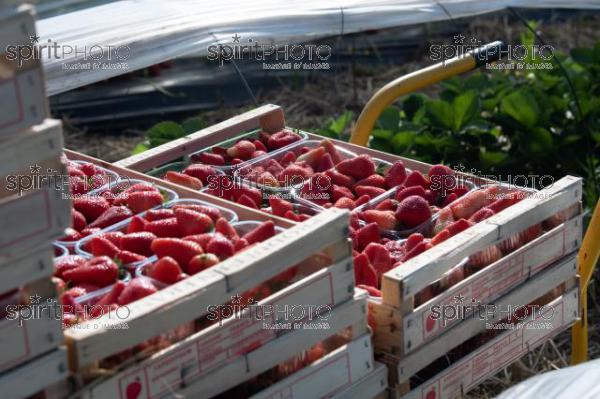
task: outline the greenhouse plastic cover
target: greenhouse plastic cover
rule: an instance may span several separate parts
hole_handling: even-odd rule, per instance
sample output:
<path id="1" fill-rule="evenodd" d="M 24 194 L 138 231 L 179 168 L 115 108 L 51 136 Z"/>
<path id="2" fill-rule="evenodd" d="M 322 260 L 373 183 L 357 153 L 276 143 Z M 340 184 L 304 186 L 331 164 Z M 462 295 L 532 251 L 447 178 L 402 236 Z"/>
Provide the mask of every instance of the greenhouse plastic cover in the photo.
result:
<path id="1" fill-rule="evenodd" d="M 435 1 L 415 0 L 307 0 L 292 1 L 270 0 L 221 0 L 217 1 L 199 0 L 130 0 L 113 2 L 41 19 L 37 26 L 41 44 L 49 43 L 70 49 L 71 54 L 64 50 L 60 56 L 48 55 L 43 57 L 49 96 L 178 57 L 191 54 L 207 55 L 209 45 L 231 43 L 233 35 L 275 45 L 305 42 L 319 38 L 376 29 L 381 29 L 449 19 L 443 9 Z M 566 2 L 554 0 L 438 0 L 454 18 L 458 18 L 497 11 L 509 6 L 529 8 L 569 8 L 600 9 L 600 2 L 596 0 Z M 91 53 L 96 63 L 93 67 L 86 66 Z M 114 63 L 117 58 L 121 60 L 125 59 L 125 64 Z"/>
<path id="2" fill-rule="evenodd" d="M 514 386 L 501 394 L 495 399 L 536 399 L 540 398 L 549 399 L 596 399 L 600 397 L 600 360 L 594 360 L 580 365 L 550 372 L 539 375 L 531 378 Z"/>

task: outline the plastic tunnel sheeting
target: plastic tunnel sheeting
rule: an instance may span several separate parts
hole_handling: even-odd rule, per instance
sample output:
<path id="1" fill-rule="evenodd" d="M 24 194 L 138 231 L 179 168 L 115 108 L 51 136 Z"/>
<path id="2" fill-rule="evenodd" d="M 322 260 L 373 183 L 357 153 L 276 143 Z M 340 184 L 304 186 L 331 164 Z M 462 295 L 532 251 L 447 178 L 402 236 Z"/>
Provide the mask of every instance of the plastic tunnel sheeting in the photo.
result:
<path id="1" fill-rule="evenodd" d="M 533 377 L 518 384 L 505 391 L 495 399 L 536 399 L 540 398 L 549 399 L 596 399 L 600 397 L 600 360 L 594 360 L 580 365 L 546 373 Z"/>
<path id="2" fill-rule="evenodd" d="M 415 0 L 303 0 L 293 1 L 271 0 L 168 0 L 127 0 L 94 6 L 38 20 L 39 44 L 48 46 L 42 57 L 46 74 L 49 95 L 56 94 L 178 57 L 191 54 L 207 55 L 210 45 L 231 43 L 235 34 L 243 41 L 250 39 L 263 45 L 306 43 L 318 38 L 376 29 L 381 29 L 449 19 L 443 9 L 435 1 Z M 438 0 L 454 18 L 470 16 L 497 11 L 510 6 L 522 8 L 549 8 L 600 9 L 600 1 L 514 0 L 510 1 L 490 0 Z"/>

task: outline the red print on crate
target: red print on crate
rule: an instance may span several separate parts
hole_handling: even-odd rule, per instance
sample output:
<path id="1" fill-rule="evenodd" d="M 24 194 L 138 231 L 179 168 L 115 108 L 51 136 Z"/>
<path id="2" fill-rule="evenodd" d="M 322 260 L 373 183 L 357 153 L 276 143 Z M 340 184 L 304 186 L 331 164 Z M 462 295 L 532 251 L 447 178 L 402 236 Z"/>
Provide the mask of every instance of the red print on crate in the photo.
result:
<path id="1" fill-rule="evenodd" d="M 434 387 L 432 387 L 427 393 L 425 398 L 428 399 L 436 399 L 437 395 Z"/>
<path id="2" fill-rule="evenodd" d="M 135 380 L 129 383 L 126 389 L 126 398 L 129 399 L 137 399 L 139 396 L 142 390 L 142 385 L 141 385 L 139 377 L 138 376 Z"/>
<path id="3" fill-rule="evenodd" d="M 425 326 L 426 330 L 427 333 L 431 332 L 434 328 L 436 324 L 436 319 L 433 318 L 432 314 L 429 314 L 426 318 Z"/>

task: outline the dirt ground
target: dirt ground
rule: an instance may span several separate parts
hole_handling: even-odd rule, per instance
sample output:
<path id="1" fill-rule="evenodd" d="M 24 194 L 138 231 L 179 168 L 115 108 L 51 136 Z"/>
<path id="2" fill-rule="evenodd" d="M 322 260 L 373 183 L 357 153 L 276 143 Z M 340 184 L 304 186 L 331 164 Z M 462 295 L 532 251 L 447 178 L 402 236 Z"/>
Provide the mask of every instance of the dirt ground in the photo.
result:
<path id="1" fill-rule="evenodd" d="M 345 110 L 353 110 L 356 118 L 361 108 L 377 88 L 399 76 L 427 65 L 428 61 L 418 54 L 412 62 L 401 65 L 389 65 L 365 68 L 358 66 L 353 70 L 347 70 L 325 78 L 313 75 L 300 90 L 281 85 L 280 89 L 256 93 L 259 104 L 274 103 L 284 108 L 288 125 L 310 131 L 318 127 L 325 126 L 330 118 L 340 115 Z M 571 335 L 569 329 L 489 379 L 467 395 L 468 398 L 490 398 L 518 382 L 539 373 L 564 367 L 569 364 L 571 345 Z M 143 139 L 143 132 L 133 128 L 110 135 L 74 129 L 69 129 L 66 138 L 67 147 L 110 161 L 115 161 L 130 155 L 131 150 Z M 568 20 L 544 24 L 538 28 L 547 42 L 562 49 L 594 44 L 600 37 L 600 18 L 596 15 L 579 16 Z M 470 24 L 470 34 L 485 40 L 494 40 L 500 36 L 508 42 L 516 42 L 524 28 L 517 22 L 512 21 L 505 15 L 477 18 Z M 600 358 L 600 305 L 598 301 L 598 280 L 594 279 L 590 287 L 589 295 L 590 358 Z M 202 113 L 202 117 L 211 125 L 250 109 L 252 104 L 239 107 L 220 109 Z"/>

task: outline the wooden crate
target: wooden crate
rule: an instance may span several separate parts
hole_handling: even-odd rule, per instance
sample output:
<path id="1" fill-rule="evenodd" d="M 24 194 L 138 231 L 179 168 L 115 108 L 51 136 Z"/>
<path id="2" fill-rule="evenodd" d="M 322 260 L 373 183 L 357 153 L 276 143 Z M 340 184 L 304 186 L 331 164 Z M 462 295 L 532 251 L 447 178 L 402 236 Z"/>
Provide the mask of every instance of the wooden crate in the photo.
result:
<path id="1" fill-rule="evenodd" d="M 0 188 L 0 226 L 11 226 L 0 231 L 0 264 L 13 268 L 11 262 L 26 255 L 29 251 L 37 251 L 40 244 L 45 244 L 62 235 L 71 222 L 71 202 L 67 193 L 60 185 L 60 177 L 55 183 L 59 184 L 58 189 L 54 183 L 48 183 L 49 176 L 66 176 L 66 169 L 60 161 L 60 155 L 62 151 L 62 127 L 59 121 L 47 119 L 42 124 L 34 126 L 24 133 L 0 142 L 0 153 L 3 161 L 0 167 L 0 177 L 3 182 Z M 20 187 L 19 178 L 22 183 Z"/>
<path id="2" fill-rule="evenodd" d="M 335 397 L 344 397 L 339 395 L 351 388 L 355 388 L 354 384 L 374 375 L 374 367 L 373 352 L 370 335 L 368 334 L 342 346 L 315 362 L 251 397 L 251 399 L 278 399 L 282 398 L 293 399 Z M 373 389 L 368 383 L 374 381 L 370 379 L 364 383 L 366 389 Z M 375 395 L 367 396 L 354 396 L 356 397 L 367 398 Z M 380 386 L 377 381 L 376 388 Z"/>
<path id="3" fill-rule="evenodd" d="M 31 57 L 19 60 L 18 56 L 20 48 L 32 45 L 30 37 L 36 35 L 34 10 L 32 6 L 22 5 L 13 10 L 4 12 L 0 16 L 0 57 L 3 61 L 0 76 L 0 121 L 0 137 L 6 137 L 17 134 L 31 126 L 40 122 L 49 114 L 48 109 L 45 89 L 45 85 L 40 57 Z"/>
<path id="4" fill-rule="evenodd" d="M 65 331 L 72 369 L 77 370 L 105 357 L 119 352 L 206 314 L 208 305 L 218 305 L 228 302 L 233 295 L 241 294 L 306 259 L 323 252 L 327 252 L 326 260 L 318 258 L 321 267 L 340 264 L 333 271 L 343 267 L 352 280 L 344 280 L 346 292 L 353 283 L 350 248 L 347 238 L 348 211 L 333 210 L 313 219 L 310 223 L 296 226 L 223 262 L 218 265 L 129 305 L 130 314 L 125 320 L 109 319 L 107 315 L 101 318 L 88 321 Z M 332 281 L 331 292 L 337 293 L 339 283 Z M 199 193 L 189 190 L 191 195 L 185 197 L 203 198 Z M 127 323 L 127 329 L 114 329 L 123 322 Z M 260 213 L 255 216 L 249 219 L 259 219 Z M 301 281 L 309 283 L 312 279 L 308 278 Z M 246 214 L 253 215 L 253 211 Z"/>
<path id="5" fill-rule="evenodd" d="M 4 293 L 16 287 L 19 287 L 31 282 L 50 277 L 53 273 L 54 247 L 49 243 L 41 244 L 32 249 L 24 255 L 19 257 L 10 258 L 10 261 L 4 259 L 0 260 L 0 293 Z"/>
<path id="6" fill-rule="evenodd" d="M 471 352 L 446 369 L 432 377 L 414 389 L 402 391 L 407 385 L 396 385 L 395 395 L 404 399 L 422 398 L 427 399 L 431 398 L 442 399 L 460 397 L 478 384 L 527 353 L 567 328 L 579 318 L 579 293 L 576 287 L 569 290 L 548 304 L 552 310 L 527 319 L 520 323 L 518 328 L 505 331 Z M 385 359 L 393 377 L 397 376 L 405 362 L 401 364 Z"/>
<path id="7" fill-rule="evenodd" d="M 350 399 L 359 398 L 382 399 L 387 398 L 386 389 L 388 385 L 388 372 L 387 367 L 383 364 L 378 362 L 374 362 L 375 366 L 372 372 L 355 382 L 349 387 L 331 397 L 335 399 Z"/>
<path id="8" fill-rule="evenodd" d="M 0 375 L 0 390 L 2 393 L 2 398 L 11 399 L 22 399 L 43 390 L 49 386 L 67 378 L 68 374 L 67 359 L 66 349 L 61 347 Z"/>

